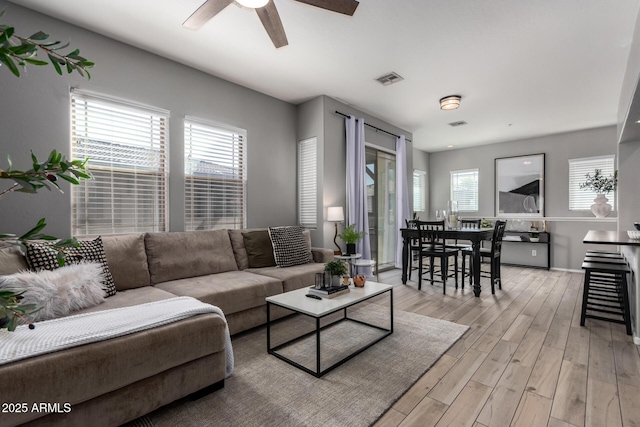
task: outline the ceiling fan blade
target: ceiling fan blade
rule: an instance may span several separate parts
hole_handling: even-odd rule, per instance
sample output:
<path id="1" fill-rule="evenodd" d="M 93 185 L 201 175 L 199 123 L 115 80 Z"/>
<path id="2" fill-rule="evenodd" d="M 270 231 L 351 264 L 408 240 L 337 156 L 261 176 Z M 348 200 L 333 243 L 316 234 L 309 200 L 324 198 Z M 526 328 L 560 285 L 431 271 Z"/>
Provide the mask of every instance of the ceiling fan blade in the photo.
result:
<path id="1" fill-rule="evenodd" d="M 273 0 L 271 0 L 264 7 L 255 9 L 264 27 L 276 48 L 279 48 L 288 45 L 288 41 L 279 15 Z"/>
<path id="2" fill-rule="evenodd" d="M 359 4 L 359 2 L 355 0 L 296 0 L 296 1 L 331 11 L 351 16 L 355 13 L 355 11 Z"/>
<path id="3" fill-rule="evenodd" d="M 192 30 L 197 30 L 216 15 L 233 2 L 233 0 L 207 0 L 183 23 L 183 27 Z"/>

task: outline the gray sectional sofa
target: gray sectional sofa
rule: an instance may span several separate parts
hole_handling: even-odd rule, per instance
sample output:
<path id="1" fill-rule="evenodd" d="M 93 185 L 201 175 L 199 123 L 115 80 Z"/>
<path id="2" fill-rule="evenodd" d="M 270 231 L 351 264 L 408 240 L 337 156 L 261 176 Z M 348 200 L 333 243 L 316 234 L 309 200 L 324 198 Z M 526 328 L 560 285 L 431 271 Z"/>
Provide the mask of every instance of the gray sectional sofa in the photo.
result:
<path id="1" fill-rule="evenodd" d="M 30 409 L 33 403 L 71 403 L 71 411 L 66 413 L 0 413 L 0 425 L 9 426 L 21 424 L 55 426 L 110 426 L 122 424 L 182 397 L 223 386 L 225 375 L 225 335 L 223 319 L 213 314 L 203 314 L 167 325 L 121 337 L 43 355 L 0 366 L 0 380 L 12 387 L 0 387 L 0 402 L 27 402 Z M 243 233 L 256 230 L 217 230 L 211 231 L 137 234 L 103 237 L 106 258 L 118 292 L 98 306 L 88 308 L 73 314 L 129 306 L 181 296 L 189 296 L 220 307 L 225 314 L 231 335 L 266 323 L 266 297 L 313 284 L 315 273 L 323 270 L 323 263 L 333 258 L 333 250 L 312 248 L 308 237 L 309 263 L 285 268 L 274 267 L 250 268 Z M 18 251 L 3 249 L 0 253 L 0 274 L 10 274 L 28 266 Z M 287 315 L 284 311 L 272 313 L 275 318 Z"/>

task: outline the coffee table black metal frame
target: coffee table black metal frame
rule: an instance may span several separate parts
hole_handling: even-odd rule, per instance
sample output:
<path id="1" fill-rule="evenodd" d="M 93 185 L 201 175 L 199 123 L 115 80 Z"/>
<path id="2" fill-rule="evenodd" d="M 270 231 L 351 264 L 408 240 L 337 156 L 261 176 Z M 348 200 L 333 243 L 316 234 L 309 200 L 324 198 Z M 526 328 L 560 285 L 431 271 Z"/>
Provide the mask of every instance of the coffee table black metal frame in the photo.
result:
<path id="1" fill-rule="evenodd" d="M 393 333 L 393 287 L 390 286 L 386 289 L 368 296 L 351 301 L 344 306 L 333 309 L 329 309 L 317 315 L 311 314 L 295 307 L 296 306 L 280 304 L 276 301 L 271 301 L 267 297 L 267 349 L 268 353 L 318 378 L 322 376 L 356 356 Z M 321 370 L 321 331 L 344 321 L 350 321 L 362 324 L 379 330 L 386 331 L 386 333 L 360 348 L 323 370 Z M 315 330 L 287 341 L 271 348 L 271 307 L 272 304 L 315 319 Z M 347 309 L 375 297 L 383 294 L 389 292 L 390 325 L 388 329 L 362 321 L 357 319 L 349 318 L 347 314 Z M 316 336 L 316 371 L 312 370 L 277 352 L 279 350 L 287 346 L 315 334 Z M 343 318 L 323 326 L 320 326 L 321 319 L 339 311 L 343 311 Z M 315 301 L 319 302 L 324 301 L 330 301 L 339 302 L 339 298 L 344 297 L 348 298 L 351 293 L 339 296 L 333 299 L 327 300 L 317 300 L 306 298 L 307 289 L 300 289 L 292 292 L 298 292 L 303 300 Z M 371 281 L 366 284 L 371 286 Z M 357 291 L 357 289 L 352 289 L 352 291 Z"/>

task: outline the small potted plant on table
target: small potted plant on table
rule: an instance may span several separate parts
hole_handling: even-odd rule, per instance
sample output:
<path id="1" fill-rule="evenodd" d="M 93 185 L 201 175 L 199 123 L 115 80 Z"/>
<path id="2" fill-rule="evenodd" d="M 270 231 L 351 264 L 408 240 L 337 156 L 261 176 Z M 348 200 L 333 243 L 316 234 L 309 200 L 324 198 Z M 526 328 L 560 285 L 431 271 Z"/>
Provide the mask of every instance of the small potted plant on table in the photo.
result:
<path id="1" fill-rule="evenodd" d="M 325 270 L 330 274 L 331 278 L 331 286 L 341 286 L 340 280 L 341 276 L 348 273 L 348 268 L 345 262 L 340 260 L 333 260 L 325 263 Z"/>
<path id="2" fill-rule="evenodd" d="M 367 233 L 363 232 L 365 231 L 359 232 L 355 230 L 355 224 L 351 224 L 346 226 L 342 233 L 337 235 L 346 243 L 346 255 L 352 255 L 356 253 L 356 246 L 357 241 L 361 239 Z"/>

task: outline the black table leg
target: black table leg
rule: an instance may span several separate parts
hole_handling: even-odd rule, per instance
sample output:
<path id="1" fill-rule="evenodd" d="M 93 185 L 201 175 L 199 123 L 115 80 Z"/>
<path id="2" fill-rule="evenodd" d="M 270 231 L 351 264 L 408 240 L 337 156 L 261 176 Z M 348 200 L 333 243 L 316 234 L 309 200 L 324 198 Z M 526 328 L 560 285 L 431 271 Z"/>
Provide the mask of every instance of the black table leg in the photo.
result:
<path id="1" fill-rule="evenodd" d="M 317 358 L 316 363 L 317 363 L 315 376 L 320 378 L 321 374 L 321 359 L 320 361 L 321 354 L 320 333 L 320 318 L 316 318 L 316 350 Z"/>
<path id="2" fill-rule="evenodd" d="M 481 264 L 480 250 L 481 240 L 475 240 L 472 242 L 473 252 L 473 287 L 474 295 L 479 298 L 481 291 L 481 287 L 480 283 L 481 277 L 481 270 L 480 272 Z"/>
<path id="3" fill-rule="evenodd" d="M 401 278 L 403 284 L 406 284 L 407 280 L 408 263 L 409 259 L 408 252 L 408 246 L 409 246 L 407 237 L 403 238 L 402 260 L 402 274 Z"/>
<path id="4" fill-rule="evenodd" d="M 270 311 L 271 303 L 267 301 L 267 349 L 268 353 L 271 353 L 271 349 L 270 342 L 271 334 L 270 315 Z"/>

